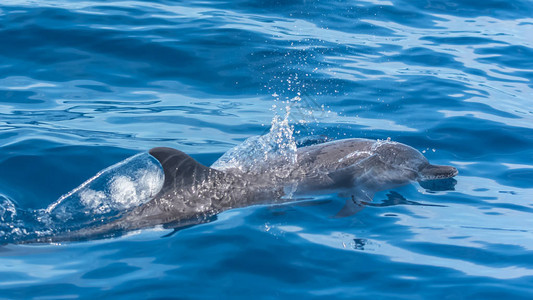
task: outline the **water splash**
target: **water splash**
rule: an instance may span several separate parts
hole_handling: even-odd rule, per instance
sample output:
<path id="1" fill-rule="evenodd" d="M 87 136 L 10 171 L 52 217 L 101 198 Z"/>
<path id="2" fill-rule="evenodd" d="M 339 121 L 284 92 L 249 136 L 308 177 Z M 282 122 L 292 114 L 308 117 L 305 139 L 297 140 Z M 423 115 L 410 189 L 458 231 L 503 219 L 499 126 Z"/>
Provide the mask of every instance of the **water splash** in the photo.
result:
<path id="1" fill-rule="evenodd" d="M 161 188 L 164 181 L 164 173 L 158 161 L 147 153 L 140 153 L 101 171 L 78 187 L 61 197 L 47 208 L 33 211 L 27 211 L 18 209 L 13 201 L 4 196 L 0 195 L 0 239 L 7 242 L 38 237 L 60 232 L 74 230 L 100 222 L 104 222 L 120 215 L 128 210 L 148 202 Z"/>
<path id="2" fill-rule="evenodd" d="M 3 195 L 0 195 L 0 220 L 1 224 L 3 224 L 8 223 L 13 221 L 15 216 L 16 216 L 16 209 L 14 204 L 12 200 Z"/>
<path id="3" fill-rule="evenodd" d="M 140 205 L 147 201 L 159 191 L 162 186 L 164 179 L 163 172 L 157 160 L 147 153 L 140 153 L 103 170 L 70 192 L 64 195 L 43 211 L 57 220 L 66 221 L 86 216 L 108 215 Z"/>
<path id="4" fill-rule="evenodd" d="M 270 168 L 270 164 L 265 164 L 265 161 L 270 162 L 274 162 L 278 165 L 283 166 L 276 175 L 285 179 L 294 167 L 297 161 L 297 148 L 294 136 L 294 127 L 289 124 L 290 111 L 290 105 L 285 106 L 285 114 L 281 118 L 277 113 L 272 120 L 272 124 L 269 132 L 266 135 L 250 137 L 241 144 L 229 150 L 214 163 L 210 167 L 220 170 L 230 170 L 245 173 L 262 173 L 264 168 Z"/>
<path id="5" fill-rule="evenodd" d="M 22 230 L 21 222 L 17 220 L 17 209 L 14 202 L 10 199 L 4 195 L 0 195 L 0 239 L 6 238 L 9 235 L 20 235 L 24 233 Z"/>

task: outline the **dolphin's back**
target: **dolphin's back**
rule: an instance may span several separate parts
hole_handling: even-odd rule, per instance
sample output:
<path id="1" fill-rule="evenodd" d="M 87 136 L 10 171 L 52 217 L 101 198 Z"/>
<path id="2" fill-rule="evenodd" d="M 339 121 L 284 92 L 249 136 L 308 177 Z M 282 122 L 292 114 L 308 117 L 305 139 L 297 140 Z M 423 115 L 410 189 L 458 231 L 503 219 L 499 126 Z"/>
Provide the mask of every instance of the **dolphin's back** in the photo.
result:
<path id="1" fill-rule="evenodd" d="M 375 141 L 364 139 L 353 138 L 355 139 L 346 139 L 300 148 L 298 150 L 298 165 L 306 170 L 307 173 L 311 173 L 315 170 L 331 171 L 346 167 L 372 155 L 371 148 Z"/>

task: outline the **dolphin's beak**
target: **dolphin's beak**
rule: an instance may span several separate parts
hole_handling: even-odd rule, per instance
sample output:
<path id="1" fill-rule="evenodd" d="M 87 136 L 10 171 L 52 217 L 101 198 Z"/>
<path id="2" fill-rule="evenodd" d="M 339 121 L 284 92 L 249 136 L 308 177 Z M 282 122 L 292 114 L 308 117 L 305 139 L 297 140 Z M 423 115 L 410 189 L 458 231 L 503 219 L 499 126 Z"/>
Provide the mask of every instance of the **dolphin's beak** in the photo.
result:
<path id="1" fill-rule="evenodd" d="M 446 166 L 434 165 L 429 164 L 429 165 L 419 171 L 420 179 L 421 180 L 430 180 L 450 178 L 455 176 L 458 174 L 458 170 L 454 167 L 450 166 Z"/>

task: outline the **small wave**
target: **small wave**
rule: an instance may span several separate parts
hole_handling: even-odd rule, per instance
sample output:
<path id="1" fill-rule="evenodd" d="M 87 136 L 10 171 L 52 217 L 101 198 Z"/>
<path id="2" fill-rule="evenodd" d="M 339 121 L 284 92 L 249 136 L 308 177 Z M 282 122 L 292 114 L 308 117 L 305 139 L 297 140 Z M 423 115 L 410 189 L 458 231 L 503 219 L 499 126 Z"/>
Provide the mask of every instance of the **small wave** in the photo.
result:
<path id="1" fill-rule="evenodd" d="M 40 237 L 60 232 L 74 230 L 100 222 L 104 222 L 122 214 L 126 211 L 149 201 L 162 187 L 164 180 L 164 175 L 161 167 L 157 160 L 147 153 L 140 153 L 103 170 L 70 192 L 62 196 L 55 202 L 44 209 L 29 211 L 18 209 L 13 201 L 4 196 L 0 195 L 0 239 L 9 242 Z"/>
<path id="2" fill-rule="evenodd" d="M 103 170 L 70 192 L 61 197 L 54 203 L 47 207 L 44 211 L 57 221 L 62 221 L 77 220 L 88 216 L 91 218 L 112 214 L 143 204 L 158 192 L 162 186 L 164 178 L 162 170 L 159 164 L 152 156 L 147 153 L 142 153 L 131 157 L 110 167 Z"/>

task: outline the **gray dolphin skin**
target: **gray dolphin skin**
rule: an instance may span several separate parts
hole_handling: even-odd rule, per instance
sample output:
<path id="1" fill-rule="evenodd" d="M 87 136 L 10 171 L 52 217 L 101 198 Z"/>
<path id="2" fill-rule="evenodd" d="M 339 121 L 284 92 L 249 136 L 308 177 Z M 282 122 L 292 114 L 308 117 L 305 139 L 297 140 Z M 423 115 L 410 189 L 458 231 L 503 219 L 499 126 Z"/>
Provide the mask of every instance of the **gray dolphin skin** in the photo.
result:
<path id="1" fill-rule="evenodd" d="M 104 225 L 79 230 L 50 237 L 39 238 L 36 242 L 57 242 L 71 240 L 82 240 L 115 236 L 128 231 L 161 225 L 174 228 L 207 222 L 218 213 L 229 209 L 259 204 L 288 202 L 293 194 L 311 193 L 335 191 L 347 198 L 346 204 L 337 216 L 341 217 L 353 214 L 360 210 L 365 202 L 369 202 L 376 192 L 407 184 L 414 181 L 450 178 L 459 173 L 455 167 L 432 165 L 420 152 L 409 146 L 397 142 L 363 139 L 345 139 L 298 148 L 296 152 L 296 163 L 288 166 L 287 161 L 281 158 L 268 160 L 257 166 L 257 171 L 243 171 L 237 168 L 232 169 L 218 170 L 204 166 L 183 152 L 170 148 L 153 148 L 148 152 L 159 161 L 164 171 L 164 184 L 160 191 L 148 202 L 131 210 L 121 217 Z"/>

